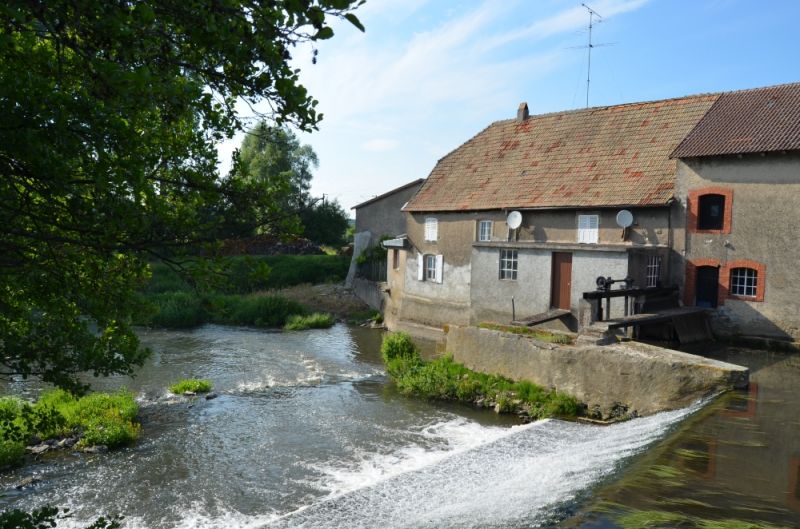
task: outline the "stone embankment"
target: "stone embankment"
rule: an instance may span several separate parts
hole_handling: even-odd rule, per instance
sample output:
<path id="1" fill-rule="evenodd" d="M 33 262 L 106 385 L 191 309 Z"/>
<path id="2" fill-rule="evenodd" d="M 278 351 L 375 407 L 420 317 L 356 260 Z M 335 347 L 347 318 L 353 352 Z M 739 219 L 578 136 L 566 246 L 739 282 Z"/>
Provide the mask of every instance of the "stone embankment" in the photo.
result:
<path id="1" fill-rule="evenodd" d="M 744 367 L 673 350 L 635 342 L 626 342 L 610 345 L 561 345 L 543 342 L 534 338 L 500 331 L 471 327 L 448 326 L 446 337 L 446 350 L 452 354 L 454 360 L 473 370 L 499 374 L 515 380 L 526 380 L 573 395 L 587 405 L 587 416 L 602 419 L 631 417 L 684 407 L 701 398 L 727 389 L 748 387 L 749 370 Z"/>

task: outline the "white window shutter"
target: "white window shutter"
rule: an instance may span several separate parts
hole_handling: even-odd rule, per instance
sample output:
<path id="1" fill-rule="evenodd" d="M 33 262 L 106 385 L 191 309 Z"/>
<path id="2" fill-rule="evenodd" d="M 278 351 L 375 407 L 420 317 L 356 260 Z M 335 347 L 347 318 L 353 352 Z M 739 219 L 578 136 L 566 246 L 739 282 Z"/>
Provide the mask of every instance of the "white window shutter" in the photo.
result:
<path id="1" fill-rule="evenodd" d="M 443 282 L 443 255 L 436 255 L 436 267 L 435 274 L 436 278 L 435 280 L 438 284 Z"/>
<path id="2" fill-rule="evenodd" d="M 417 280 L 419 281 L 423 281 L 424 277 L 424 259 L 422 254 L 418 252 L 417 255 L 417 261 L 418 267 Z"/>

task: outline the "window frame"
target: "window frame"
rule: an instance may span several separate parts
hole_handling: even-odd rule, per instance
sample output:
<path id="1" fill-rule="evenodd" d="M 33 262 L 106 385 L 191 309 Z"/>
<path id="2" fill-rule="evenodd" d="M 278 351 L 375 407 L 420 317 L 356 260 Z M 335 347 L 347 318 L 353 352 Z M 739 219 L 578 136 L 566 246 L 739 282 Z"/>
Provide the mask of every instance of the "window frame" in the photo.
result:
<path id="1" fill-rule="evenodd" d="M 595 213 L 591 214 L 578 214 L 577 224 L 578 226 L 578 234 L 577 239 L 579 244 L 598 244 L 599 240 L 599 235 L 600 215 Z M 593 218 L 595 226 L 592 228 L 592 222 Z M 584 218 L 586 226 L 583 225 Z"/>
<path id="2" fill-rule="evenodd" d="M 400 261 L 399 256 L 400 249 L 392 249 L 392 269 L 395 270 L 399 270 L 400 266 L 399 261 Z"/>
<path id="3" fill-rule="evenodd" d="M 645 288 L 652 288 L 657 287 L 660 280 L 661 274 L 662 256 L 657 254 L 648 256 L 648 259 L 645 272 Z"/>
<path id="4" fill-rule="evenodd" d="M 517 249 L 500 249 L 499 258 L 499 273 L 498 278 L 502 281 L 516 281 L 518 277 L 518 272 L 519 258 Z"/>
<path id="5" fill-rule="evenodd" d="M 436 282 L 436 254 L 424 254 L 423 258 L 425 260 L 423 265 L 424 273 L 423 280 L 431 282 Z"/>
<path id="6" fill-rule="evenodd" d="M 754 268 L 742 266 L 738 266 L 730 269 L 729 282 L 729 291 L 730 295 L 740 298 L 750 298 L 754 299 L 757 298 L 759 277 L 758 270 Z"/>
<path id="7" fill-rule="evenodd" d="M 689 233 L 712 234 L 730 234 L 732 230 L 732 214 L 734 203 L 734 194 L 733 189 L 719 186 L 713 186 L 689 190 L 688 192 L 687 215 L 687 228 Z M 700 201 L 702 197 L 707 195 L 720 195 L 724 197 L 723 212 L 723 220 L 721 229 L 703 229 L 699 228 Z"/>
<path id="8" fill-rule="evenodd" d="M 424 223 L 424 240 L 427 242 L 436 242 L 438 239 L 438 218 L 434 217 L 426 217 Z"/>
<path id="9" fill-rule="evenodd" d="M 723 230 L 725 222 L 726 202 L 726 196 L 718 193 L 706 193 L 698 197 L 697 229 L 701 231 L 719 231 Z M 722 209 L 715 215 L 711 214 L 716 206 Z"/>
<path id="10" fill-rule="evenodd" d="M 478 220 L 477 240 L 480 242 L 488 242 L 492 240 L 493 232 L 493 220 Z M 484 233 L 484 227 L 488 226 L 487 233 Z"/>

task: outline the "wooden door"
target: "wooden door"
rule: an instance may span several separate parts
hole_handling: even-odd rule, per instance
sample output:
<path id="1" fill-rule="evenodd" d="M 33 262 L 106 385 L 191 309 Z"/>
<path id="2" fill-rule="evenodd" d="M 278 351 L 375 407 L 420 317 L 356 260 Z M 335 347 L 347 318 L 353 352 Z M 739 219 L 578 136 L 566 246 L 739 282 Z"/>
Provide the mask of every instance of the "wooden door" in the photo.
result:
<path id="1" fill-rule="evenodd" d="M 567 252 L 553 252 L 552 257 L 551 290 L 551 307 L 556 308 L 570 310 L 571 294 L 571 278 L 572 254 Z"/>
<path id="2" fill-rule="evenodd" d="M 696 283 L 695 287 L 696 299 L 695 305 L 699 307 L 716 308 L 718 303 L 719 279 L 719 267 L 713 266 L 699 266 L 696 272 Z"/>

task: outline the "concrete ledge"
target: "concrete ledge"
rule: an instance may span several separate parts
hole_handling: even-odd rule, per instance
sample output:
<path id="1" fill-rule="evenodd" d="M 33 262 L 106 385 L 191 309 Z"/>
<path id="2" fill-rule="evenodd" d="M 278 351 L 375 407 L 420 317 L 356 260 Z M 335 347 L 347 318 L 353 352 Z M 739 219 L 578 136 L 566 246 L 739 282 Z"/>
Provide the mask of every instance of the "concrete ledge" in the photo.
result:
<path id="1" fill-rule="evenodd" d="M 529 380 L 537 384 L 569 393 L 588 405 L 589 411 L 603 417 L 618 415 L 622 409 L 628 414 L 644 415 L 684 407 L 706 395 L 732 388 L 747 387 L 750 371 L 744 367 L 681 352 L 633 342 L 605 346 L 591 345 L 564 346 L 547 343 L 525 336 L 474 327 L 449 326 L 446 338 L 446 350 L 453 355 L 454 360 L 476 371 L 499 374 L 515 380 Z"/>

